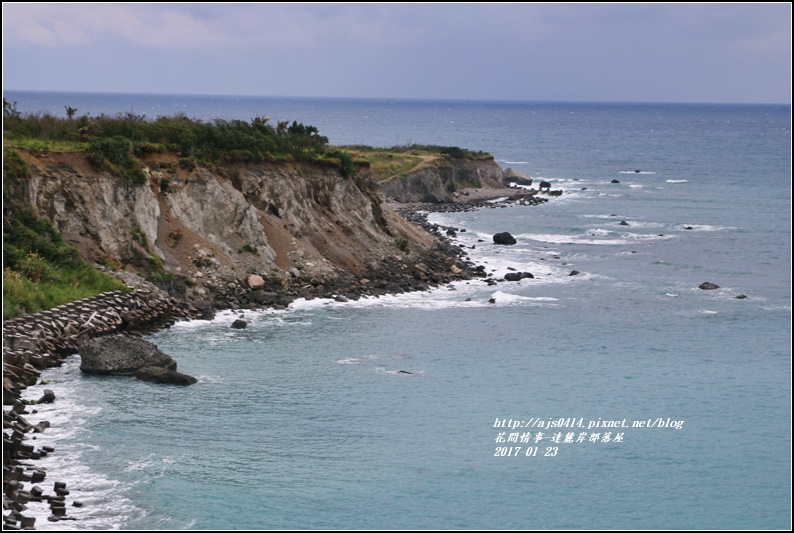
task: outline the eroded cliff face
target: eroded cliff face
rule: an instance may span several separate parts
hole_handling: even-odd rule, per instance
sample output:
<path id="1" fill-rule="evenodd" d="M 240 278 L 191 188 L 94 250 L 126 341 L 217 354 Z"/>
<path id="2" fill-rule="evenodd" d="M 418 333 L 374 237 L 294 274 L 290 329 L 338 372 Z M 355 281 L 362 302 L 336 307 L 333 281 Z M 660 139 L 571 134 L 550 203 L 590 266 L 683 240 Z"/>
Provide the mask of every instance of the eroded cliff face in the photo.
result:
<path id="1" fill-rule="evenodd" d="M 21 152 L 32 173 L 28 182 L 17 191 L 43 216 L 50 220 L 67 241 L 91 261 L 178 282 L 169 286 L 188 299 L 212 299 L 220 308 L 272 303 L 268 290 L 295 296 L 327 296 L 344 287 L 358 287 L 361 294 L 379 288 L 394 291 L 416 287 L 410 285 L 443 281 L 459 276 L 462 265 L 451 251 L 421 229 L 405 221 L 386 206 L 382 190 L 365 169 L 345 179 L 336 168 L 302 163 L 265 164 L 212 169 L 198 168 L 188 171 L 178 167 L 176 154 L 157 154 L 145 160 L 147 181 L 139 186 L 124 178 L 94 170 L 81 154 L 48 153 L 43 155 Z M 262 277 L 266 285 L 251 288 L 250 274 Z"/>
<path id="2" fill-rule="evenodd" d="M 455 198 L 455 193 L 464 188 L 502 188 L 502 168 L 491 158 L 485 159 L 463 158 L 438 158 L 430 162 L 406 173 L 404 177 L 398 177 L 382 185 L 384 192 L 388 198 L 404 203 L 424 202 L 437 203 L 451 202 Z"/>

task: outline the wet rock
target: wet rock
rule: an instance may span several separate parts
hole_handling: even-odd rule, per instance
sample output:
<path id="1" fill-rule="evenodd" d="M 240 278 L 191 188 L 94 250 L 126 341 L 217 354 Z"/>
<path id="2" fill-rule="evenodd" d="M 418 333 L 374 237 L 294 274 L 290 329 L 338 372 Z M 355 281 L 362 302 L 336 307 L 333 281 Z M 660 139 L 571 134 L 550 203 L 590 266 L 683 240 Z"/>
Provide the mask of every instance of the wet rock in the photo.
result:
<path id="1" fill-rule="evenodd" d="M 247 327 L 248 323 L 247 321 L 241 319 L 237 319 L 231 324 L 231 328 L 238 329 L 244 329 Z"/>
<path id="2" fill-rule="evenodd" d="M 512 245 L 517 243 L 516 239 L 508 232 L 503 232 L 493 235 L 493 243 L 500 245 Z"/>
<path id="3" fill-rule="evenodd" d="M 742 294 L 735 296 L 735 299 L 747 299 L 747 296 L 743 294 Z"/>
<path id="4" fill-rule="evenodd" d="M 209 320 L 213 320 L 215 316 L 215 311 L 212 305 L 212 303 L 206 300 L 195 300 L 192 304 L 198 312 L 200 319 Z"/>
<path id="5" fill-rule="evenodd" d="M 55 398 L 55 396 L 54 392 L 50 389 L 45 389 L 43 395 L 37 402 L 39 404 L 46 403 L 50 403 L 54 402 Z"/>
<path id="6" fill-rule="evenodd" d="M 612 179 L 610 183 L 615 184 L 619 184 L 620 182 L 620 181 L 616 179 Z"/>
<path id="7" fill-rule="evenodd" d="M 705 282 L 698 286 L 702 290 L 710 290 L 719 289 L 720 287 L 716 284 L 709 282 Z"/>
<path id="8" fill-rule="evenodd" d="M 519 281 L 522 279 L 528 279 L 526 278 L 534 279 L 534 275 L 528 272 L 512 272 L 505 274 L 504 281 Z"/>
<path id="9" fill-rule="evenodd" d="M 576 270 L 572 270 L 569 274 L 569 276 L 575 276 L 580 274 L 580 271 Z"/>
<path id="10" fill-rule="evenodd" d="M 629 226 L 629 223 L 624 220 L 622 220 L 619 224 L 619 225 L 624 226 Z"/>
<path id="11" fill-rule="evenodd" d="M 159 367 L 144 367 L 139 369 L 135 373 L 135 378 L 142 381 L 160 384 L 190 385 L 196 383 L 197 379 L 191 376 L 165 368 Z"/>

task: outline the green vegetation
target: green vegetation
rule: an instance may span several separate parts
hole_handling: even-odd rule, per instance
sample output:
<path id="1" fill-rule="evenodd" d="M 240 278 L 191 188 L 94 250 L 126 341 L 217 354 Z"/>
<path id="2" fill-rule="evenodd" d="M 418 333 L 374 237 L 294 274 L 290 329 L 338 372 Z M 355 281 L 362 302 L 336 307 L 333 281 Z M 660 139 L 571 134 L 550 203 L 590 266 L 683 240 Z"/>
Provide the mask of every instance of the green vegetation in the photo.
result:
<path id="1" fill-rule="evenodd" d="M 410 253 L 410 243 L 409 239 L 405 236 L 401 236 L 397 241 L 397 245 L 398 249 L 404 253 Z"/>
<path id="2" fill-rule="evenodd" d="M 256 255 L 258 254 L 258 251 L 256 247 L 247 243 L 246 242 L 238 251 L 238 253 L 250 253 Z"/>
<path id="3" fill-rule="evenodd" d="M 3 171 L 3 319 L 54 307 L 67 302 L 112 290 L 125 289 L 124 284 L 98 271 L 80 258 L 75 250 L 64 242 L 58 232 L 48 221 L 38 218 L 32 209 L 21 204 L 15 191 L 24 187 L 29 170 L 17 152 L 4 148 Z"/>
<path id="4" fill-rule="evenodd" d="M 180 156 L 175 168 L 190 172 L 200 165 L 226 176 L 229 164 L 271 162 L 292 162 L 302 178 L 303 170 L 297 163 L 310 163 L 336 168 L 344 178 L 352 177 L 357 167 L 368 166 L 381 181 L 399 178 L 410 171 L 456 158 L 488 159 L 490 155 L 454 147 L 416 145 L 376 148 L 364 146 L 328 147 L 328 139 L 314 127 L 286 121 L 271 125 L 268 117 L 260 116 L 249 120 L 216 120 L 207 122 L 178 115 L 147 120 L 145 116 L 129 113 L 112 116 L 78 116 L 78 109 L 65 105 L 65 118 L 43 113 L 24 114 L 3 98 L 3 247 L 4 319 L 37 311 L 110 290 L 126 289 L 122 283 L 98 271 L 79 257 L 76 251 L 65 243 L 56 229 L 23 203 L 30 172 L 21 156 L 13 148 L 23 148 L 34 153 L 59 152 L 82 152 L 94 167 L 141 184 L 147 179 L 142 158 L 166 152 L 176 152 Z M 184 287 L 188 282 L 164 272 L 162 261 L 151 253 L 145 234 L 137 227 L 130 237 L 149 253 L 142 260 L 153 279 L 164 285 Z M 175 248 L 182 239 L 181 231 L 169 235 L 168 244 Z M 396 243 L 401 251 L 408 252 L 411 245 L 405 236 Z M 240 248 L 240 253 L 258 253 L 255 247 L 247 244 Z M 211 265 L 210 259 L 198 258 L 194 263 L 199 267 Z M 159 185 L 162 191 L 168 191 L 169 178 L 162 177 Z M 107 261 L 107 267 L 118 269 L 120 265 Z"/>
<path id="5" fill-rule="evenodd" d="M 413 144 L 409 145 L 399 145 L 389 148 L 379 148 L 361 145 L 354 145 L 341 147 L 347 152 L 358 162 L 366 162 L 377 180 L 383 183 L 387 183 L 392 180 L 404 178 L 409 171 L 415 171 L 452 159 L 464 159 L 484 160 L 493 159 L 490 154 L 480 151 L 472 151 L 456 147 Z"/>
<path id="6" fill-rule="evenodd" d="M 178 115 L 147 120 L 145 115 L 125 114 L 75 117 L 77 109 L 66 106 L 67 118 L 57 117 L 48 113 L 22 114 L 16 109 L 16 104 L 4 100 L 4 143 L 9 146 L 26 146 L 36 142 L 41 150 L 49 149 L 50 145 L 85 151 L 95 166 L 139 181 L 140 163 L 135 160 L 149 153 L 171 150 L 181 154 L 180 167 L 190 170 L 197 164 L 252 163 L 260 162 L 336 160 L 343 174 L 349 176 L 352 172 L 352 160 L 347 160 L 348 155 L 338 151 L 328 152 L 327 137 L 320 135 L 317 128 L 296 122 L 280 122 L 274 128 L 267 117 L 256 117 L 250 121 L 234 120 L 216 120 L 207 122 Z"/>

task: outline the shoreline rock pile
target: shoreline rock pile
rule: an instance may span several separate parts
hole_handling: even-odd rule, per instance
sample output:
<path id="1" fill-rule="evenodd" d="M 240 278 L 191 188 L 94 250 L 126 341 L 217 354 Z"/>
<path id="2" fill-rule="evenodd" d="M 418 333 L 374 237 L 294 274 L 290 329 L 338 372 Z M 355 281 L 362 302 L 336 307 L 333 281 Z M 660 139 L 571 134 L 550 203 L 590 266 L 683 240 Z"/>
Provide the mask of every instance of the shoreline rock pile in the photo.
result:
<path id="1" fill-rule="evenodd" d="M 30 423 L 24 418 L 29 404 L 52 403 L 56 396 L 48 389 L 37 402 L 22 401 L 19 397 L 22 390 L 39 382 L 43 369 L 60 365 L 65 357 L 76 352 L 79 343 L 113 333 L 139 335 L 164 329 L 179 319 L 199 314 L 195 309 L 186 309 L 170 299 L 157 296 L 149 291 L 137 290 L 126 294 L 121 291 L 113 291 L 67 304 L 45 311 L 5 321 L 3 325 L 3 405 L 11 408 L 3 411 L 3 530 L 34 529 L 35 518 L 24 514 L 28 502 L 49 501 L 52 514 L 47 520 L 54 521 L 75 519 L 66 515 L 65 498 L 69 493 L 64 482 L 55 482 L 52 496 L 45 493 L 39 485 L 45 478 L 47 473 L 29 462 L 55 452 L 54 448 L 47 446 L 36 447 L 29 442 L 49 427 L 49 422 Z M 82 503 L 75 501 L 73 505 L 79 507 Z"/>

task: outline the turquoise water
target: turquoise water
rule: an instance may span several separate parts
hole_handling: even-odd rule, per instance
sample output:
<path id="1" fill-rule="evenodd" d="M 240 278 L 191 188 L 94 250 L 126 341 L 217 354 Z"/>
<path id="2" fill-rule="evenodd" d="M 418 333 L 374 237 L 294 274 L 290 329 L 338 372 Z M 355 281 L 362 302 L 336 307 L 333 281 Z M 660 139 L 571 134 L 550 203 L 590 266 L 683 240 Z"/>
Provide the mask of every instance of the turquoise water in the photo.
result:
<path id="1" fill-rule="evenodd" d="M 126 379 L 82 376 L 77 356 L 48 374 L 59 400 L 36 415 L 54 424 L 38 441 L 55 445 L 58 451 L 42 461 L 85 507 L 68 511 L 80 520 L 52 525 L 61 529 L 280 529 L 303 528 L 358 529 L 551 529 L 574 528 L 625 529 L 782 529 L 790 526 L 791 224 L 790 109 L 786 106 L 718 106 L 190 98 L 183 99 L 186 115 L 245 119 L 262 114 L 314 124 L 335 143 L 438 143 L 491 151 L 502 166 L 547 179 L 566 193 L 542 205 L 429 216 L 432 221 L 467 229 L 457 234 L 474 259 L 500 277 L 511 268 L 534 273 L 535 278 L 489 286 L 479 281 L 463 282 L 426 292 L 352 302 L 298 301 L 288 311 L 246 312 L 247 330 L 231 330 L 236 313 L 222 313 L 214 322 L 181 323 L 151 339 L 200 382 L 188 388 L 167 388 Z M 63 104 L 51 94 L 30 95 L 32 109 L 45 109 L 42 99 L 88 111 L 87 102 L 99 100 L 107 112 L 151 113 L 152 101 L 164 108 L 180 100 L 168 97 L 66 95 Z M 582 419 L 584 428 L 538 428 L 537 420 Z M 519 240 L 513 247 L 495 247 L 489 237 L 508 230 Z M 627 428 L 589 428 L 597 420 L 626 422 Z M 681 427 L 630 427 L 656 420 L 678 422 Z M 501 419 L 526 421 L 525 428 L 493 427 Z M 719 284 L 718 291 L 698 290 L 704 280 Z M 23 109 L 23 95 L 6 95 Z"/>

